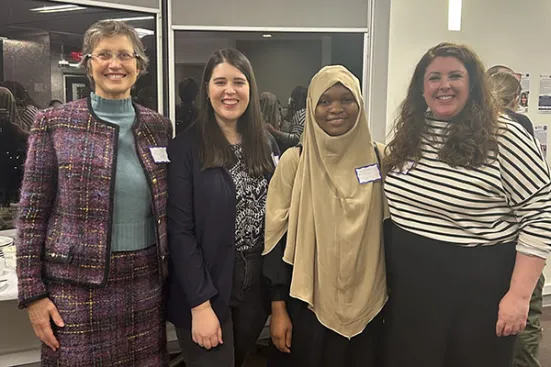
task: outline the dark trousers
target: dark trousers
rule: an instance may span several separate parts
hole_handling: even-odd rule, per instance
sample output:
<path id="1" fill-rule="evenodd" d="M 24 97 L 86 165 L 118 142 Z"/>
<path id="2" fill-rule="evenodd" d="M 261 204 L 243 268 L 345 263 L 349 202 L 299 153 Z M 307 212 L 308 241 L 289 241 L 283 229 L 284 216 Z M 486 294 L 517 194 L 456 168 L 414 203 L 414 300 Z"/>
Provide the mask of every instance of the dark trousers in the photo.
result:
<path id="1" fill-rule="evenodd" d="M 499 302 L 508 290 L 516 256 L 515 243 L 483 247 L 468 248 L 449 243 L 432 240 L 401 229 L 393 224 L 387 247 L 387 256 L 390 292 L 390 299 L 385 312 L 386 345 L 385 350 L 386 367 L 507 367 L 512 365 L 515 337 L 496 337 L 496 330 Z"/>
<path id="2" fill-rule="evenodd" d="M 241 367 L 250 352 L 254 347 L 267 319 L 269 307 L 267 289 L 261 281 L 262 258 L 260 251 L 254 250 L 247 252 L 237 252 L 234 271 L 234 283 L 232 291 L 232 300 L 230 306 L 230 316 L 225 320 L 220 320 L 224 343 L 210 350 L 206 350 L 193 342 L 190 330 L 183 328 L 177 328 L 177 336 L 183 353 L 186 367 Z"/>
<path id="3" fill-rule="evenodd" d="M 287 309 L 293 325 L 291 354 L 284 354 L 274 349 L 268 365 L 270 367 L 380 367 L 379 358 L 381 343 L 382 327 L 382 316 L 380 315 L 370 322 L 362 333 L 350 339 L 346 338 L 323 326 L 312 311 L 308 309 L 307 304 L 291 297 L 287 303 Z"/>

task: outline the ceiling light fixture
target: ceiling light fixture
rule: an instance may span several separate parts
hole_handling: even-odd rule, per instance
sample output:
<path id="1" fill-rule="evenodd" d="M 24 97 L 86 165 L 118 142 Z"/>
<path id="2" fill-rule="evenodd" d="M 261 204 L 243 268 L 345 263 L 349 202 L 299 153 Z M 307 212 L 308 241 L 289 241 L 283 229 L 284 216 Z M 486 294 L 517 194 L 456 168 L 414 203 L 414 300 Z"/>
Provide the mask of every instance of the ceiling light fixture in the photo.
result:
<path id="1" fill-rule="evenodd" d="M 142 38 L 146 36 L 153 35 L 154 35 L 154 31 L 148 29 L 140 28 L 135 28 L 135 30 L 140 38 Z"/>
<path id="2" fill-rule="evenodd" d="M 270 34 L 263 34 L 262 37 L 265 38 L 272 38 L 272 35 Z"/>
<path id="3" fill-rule="evenodd" d="M 448 27 L 448 31 L 461 31 L 462 11 L 462 0 L 449 0 Z"/>
<path id="4" fill-rule="evenodd" d="M 45 13 L 52 13 L 63 12 L 79 10 L 86 9 L 86 7 L 79 6 L 75 5 L 58 5 L 56 6 L 46 6 L 35 8 L 30 9 L 30 12 L 31 11 L 44 14 Z"/>
<path id="5" fill-rule="evenodd" d="M 140 17 L 134 17 L 120 18 L 116 18 L 110 19 L 108 20 L 123 21 L 125 22 L 130 21 L 136 21 L 145 20 L 154 19 L 154 16 L 142 16 Z"/>

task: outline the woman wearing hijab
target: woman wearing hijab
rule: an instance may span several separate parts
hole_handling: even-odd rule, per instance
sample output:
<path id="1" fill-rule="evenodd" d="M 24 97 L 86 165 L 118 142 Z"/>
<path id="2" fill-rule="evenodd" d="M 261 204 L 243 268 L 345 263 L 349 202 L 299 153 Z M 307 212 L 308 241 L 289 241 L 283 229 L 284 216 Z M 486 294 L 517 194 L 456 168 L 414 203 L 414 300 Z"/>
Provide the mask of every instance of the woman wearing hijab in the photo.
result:
<path id="1" fill-rule="evenodd" d="M 303 139 L 303 147 L 291 148 L 282 157 L 269 186 L 266 215 L 264 274 L 271 286 L 272 312 L 271 331 L 273 344 L 281 351 L 289 354 L 287 364 L 298 367 L 321 366 L 376 366 L 382 322 L 380 313 L 387 299 L 384 257 L 382 246 L 382 224 L 385 213 L 385 202 L 383 197 L 379 154 L 384 148 L 373 145 L 358 81 L 348 70 L 341 66 L 331 66 L 321 69 L 312 80 L 308 92 L 306 124 Z"/>
<path id="2" fill-rule="evenodd" d="M 27 309 L 32 326 L 42 342 L 42 366 L 165 366 L 167 362 L 164 310 L 164 282 L 166 275 L 168 249 L 166 228 L 167 168 L 166 146 L 172 135 L 171 123 L 159 114 L 132 102 L 131 91 L 139 76 L 147 70 L 148 60 L 142 43 L 134 28 L 121 21 L 105 20 L 93 24 L 84 34 L 82 65 L 95 90 L 90 97 L 39 112 L 31 133 L 21 196 L 17 237 L 17 272 L 19 284 L 19 307 Z"/>

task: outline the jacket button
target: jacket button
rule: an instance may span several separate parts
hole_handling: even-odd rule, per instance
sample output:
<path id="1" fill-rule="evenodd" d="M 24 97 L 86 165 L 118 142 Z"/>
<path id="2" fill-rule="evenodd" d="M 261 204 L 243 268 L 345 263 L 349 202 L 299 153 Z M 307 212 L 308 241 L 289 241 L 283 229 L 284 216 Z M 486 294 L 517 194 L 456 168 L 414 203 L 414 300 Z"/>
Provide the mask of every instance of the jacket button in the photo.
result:
<path id="1" fill-rule="evenodd" d="M 155 178 L 153 178 L 152 182 L 153 184 L 157 184 L 157 179 Z"/>
<path id="2" fill-rule="evenodd" d="M 158 219 L 157 223 L 158 221 L 158 224 L 161 224 L 161 219 Z"/>

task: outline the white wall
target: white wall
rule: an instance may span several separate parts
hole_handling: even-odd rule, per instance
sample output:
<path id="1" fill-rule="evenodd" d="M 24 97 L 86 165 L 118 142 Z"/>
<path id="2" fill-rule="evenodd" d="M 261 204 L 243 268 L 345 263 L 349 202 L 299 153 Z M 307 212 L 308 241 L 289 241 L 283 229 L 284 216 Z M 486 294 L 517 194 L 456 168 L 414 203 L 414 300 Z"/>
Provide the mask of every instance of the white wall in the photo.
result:
<path id="1" fill-rule="evenodd" d="M 479 55 L 488 67 L 497 64 L 504 64 L 520 72 L 528 72 L 532 75 L 530 99 L 530 109 L 528 113 L 534 124 L 546 124 L 551 126 L 551 115 L 537 114 L 537 98 L 539 90 L 539 74 L 551 73 L 551 49 L 548 37 L 551 32 L 550 16 L 551 12 L 551 0 L 533 0 L 521 2 L 517 0 L 463 0 L 462 32 L 451 32 L 447 30 L 448 1 L 420 0 L 413 2 L 409 0 L 391 0 L 390 36 L 387 105 L 387 135 L 398 106 L 404 97 L 415 66 L 427 49 L 443 41 L 453 41 L 469 44 Z M 551 264 L 545 270 L 547 278 L 545 293 L 551 295 Z M 548 158 L 551 163 L 551 153 Z"/>

